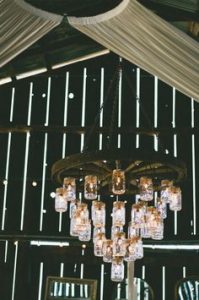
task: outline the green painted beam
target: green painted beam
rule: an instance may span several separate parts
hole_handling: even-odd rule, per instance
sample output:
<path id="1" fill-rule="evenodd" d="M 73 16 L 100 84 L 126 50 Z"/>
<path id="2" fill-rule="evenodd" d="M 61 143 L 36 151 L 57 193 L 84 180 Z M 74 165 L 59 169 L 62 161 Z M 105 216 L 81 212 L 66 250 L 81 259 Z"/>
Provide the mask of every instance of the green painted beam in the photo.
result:
<path id="1" fill-rule="evenodd" d="M 199 1 L 197 0 L 151 0 L 151 2 L 155 2 L 156 3 L 161 4 L 172 7 L 182 10 L 191 12 L 196 13 L 194 12 L 199 12 Z"/>
<path id="2" fill-rule="evenodd" d="M 199 0 L 169 0 L 139 0 L 139 2 L 143 4 L 146 7 L 152 10 L 157 14 L 163 18 L 169 21 L 198 21 L 199 19 Z"/>

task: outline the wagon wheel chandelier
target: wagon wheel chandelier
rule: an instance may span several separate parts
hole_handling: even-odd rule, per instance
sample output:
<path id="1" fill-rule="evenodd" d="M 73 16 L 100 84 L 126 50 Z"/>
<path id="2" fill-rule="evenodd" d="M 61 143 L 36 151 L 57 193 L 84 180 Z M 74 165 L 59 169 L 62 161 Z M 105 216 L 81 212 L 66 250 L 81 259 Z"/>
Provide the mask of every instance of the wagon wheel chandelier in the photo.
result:
<path id="1" fill-rule="evenodd" d="M 107 150 L 101 150 L 90 152 L 77 153 L 55 162 L 52 168 L 52 180 L 62 185 L 65 177 L 75 177 L 78 183 L 77 189 L 78 193 L 84 190 L 83 178 L 89 174 L 95 175 L 100 183 L 97 189 L 99 194 L 103 195 L 111 192 L 111 189 L 113 170 L 119 169 L 124 171 L 126 182 L 125 194 L 135 194 L 139 192 L 138 183 L 140 177 L 146 176 L 153 179 L 154 190 L 159 190 L 160 188 L 161 180 L 165 179 L 172 180 L 176 183 L 178 183 L 185 179 L 186 175 L 186 168 L 184 163 L 176 158 L 166 154 L 160 154 L 157 152 L 144 152 L 139 149 L 133 150 L 111 149 Z"/>
<path id="2" fill-rule="evenodd" d="M 66 211 L 69 203 L 70 205 L 69 213 L 70 219 L 70 235 L 79 238 L 80 241 L 90 241 L 92 237 L 94 245 L 94 255 L 102 257 L 104 262 L 111 263 L 111 280 L 118 282 L 124 280 L 124 261 L 129 262 L 143 257 L 143 249 L 142 238 L 150 238 L 158 240 L 163 239 L 164 233 L 164 220 L 167 216 L 167 206 L 173 211 L 180 211 L 182 207 L 182 197 L 179 183 L 186 178 L 186 168 L 185 164 L 174 157 L 154 151 L 142 151 L 141 149 L 125 150 L 106 146 L 106 150 L 86 151 L 71 155 L 54 163 L 52 167 L 52 179 L 62 187 L 56 188 L 55 199 L 55 211 L 62 213 Z M 105 199 L 108 194 L 114 197 L 112 212 L 112 224 L 111 228 L 106 228 L 107 219 L 108 217 L 107 208 L 110 204 L 110 200 Z M 115 108 L 116 101 L 114 99 L 113 106 L 112 124 L 109 126 L 113 128 L 116 111 Z M 125 197 L 128 197 L 128 215 L 130 215 L 130 219 L 126 220 L 127 212 L 125 207 L 127 202 Z M 118 87 L 118 82 L 117 80 L 116 90 Z M 124 232 L 128 228 L 128 233 Z"/>

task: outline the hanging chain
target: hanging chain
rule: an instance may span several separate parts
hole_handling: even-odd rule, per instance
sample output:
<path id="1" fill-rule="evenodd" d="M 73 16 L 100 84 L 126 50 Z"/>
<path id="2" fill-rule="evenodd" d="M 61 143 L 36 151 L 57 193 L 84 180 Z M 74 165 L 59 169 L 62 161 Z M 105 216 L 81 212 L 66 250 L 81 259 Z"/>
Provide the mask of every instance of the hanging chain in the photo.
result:
<path id="1" fill-rule="evenodd" d="M 116 119 L 118 103 L 119 88 L 119 84 L 121 76 L 122 69 L 121 64 L 121 62 L 120 61 L 117 71 L 117 78 L 116 85 L 113 97 L 113 102 L 111 118 L 109 130 L 109 133 L 107 141 L 107 147 L 109 150 L 112 144 L 114 129 Z"/>
<path id="2" fill-rule="evenodd" d="M 128 77 L 124 71 L 123 73 L 125 79 L 126 79 L 129 86 L 132 92 L 132 93 L 136 100 L 137 101 L 139 102 L 140 109 L 148 125 L 151 130 L 152 132 L 153 130 L 153 125 L 145 109 L 144 108 L 144 107 L 140 98 L 138 97 L 137 96 L 134 89 L 133 90 L 132 85 Z M 158 134 L 156 134 L 158 133 L 154 134 L 157 139 L 158 139 L 160 148 L 164 151 L 165 147 L 164 147 L 162 142 L 161 142 Z"/>
<path id="3" fill-rule="evenodd" d="M 83 152 L 85 152 L 88 148 L 90 141 L 92 135 L 96 128 L 98 123 L 99 123 L 99 120 L 101 112 L 105 106 L 110 96 L 111 91 L 113 88 L 115 80 L 116 81 L 118 74 L 118 67 L 117 67 L 113 75 L 113 77 L 110 81 L 107 92 L 105 96 L 104 100 L 98 111 L 96 116 L 94 120 L 94 122 L 89 131 L 86 135 L 85 144 L 84 142 Z"/>

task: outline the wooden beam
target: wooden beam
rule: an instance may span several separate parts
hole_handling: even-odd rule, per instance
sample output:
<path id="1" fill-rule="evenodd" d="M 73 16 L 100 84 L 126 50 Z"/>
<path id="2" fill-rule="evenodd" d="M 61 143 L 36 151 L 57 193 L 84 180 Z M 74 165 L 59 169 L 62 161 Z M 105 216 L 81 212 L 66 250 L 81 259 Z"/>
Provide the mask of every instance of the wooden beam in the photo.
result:
<path id="1" fill-rule="evenodd" d="M 14 126 L 12 125 L 0 125 L 0 134 L 6 134 L 10 132 L 13 133 L 21 133 L 23 134 L 29 132 L 44 132 L 51 133 L 49 132 L 75 134 L 81 135 L 83 133 L 87 133 L 91 128 L 91 126 L 87 126 L 83 127 L 79 126 L 66 126 L 68 127 L 54 125 L 50 126 L 34 125 L 33 126 L 19 125 Z M 190 127 L 183 127 L 169 128 L 163 127 L 151 128 L 151 129 L 143 127 L 137 128 L 129 126 L 128 128 L 114 128 L 114 135 L 119 133 L 124 134 L 140 134 L 148 136 L 161 135 L 169 136 L 175 134 L 181 135 L 188 134 L 199 134 L 199 127 L 192 128 Z M 108 134 L 110 129 L 109 127 L 97 127 L 94 132 L 96 134 L 102 133 L 103 134 Z"/>

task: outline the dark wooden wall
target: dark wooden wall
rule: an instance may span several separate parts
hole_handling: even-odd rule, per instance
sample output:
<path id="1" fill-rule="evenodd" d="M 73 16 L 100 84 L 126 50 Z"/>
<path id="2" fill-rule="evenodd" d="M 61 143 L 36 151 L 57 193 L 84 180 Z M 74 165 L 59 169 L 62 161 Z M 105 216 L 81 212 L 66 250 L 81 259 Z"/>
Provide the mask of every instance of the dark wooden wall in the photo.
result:
<path id="1" fill-rule="evenodd" d="M 69 232 L 68 214 L 64 214 L 62 218 L 54 211 L 54 201 L 49 194 L 54 191 L 56 184 L 51 181 L 51 167 L 55 161 L 72 153 L 78 153 L 86 143 L 89 149 L 99 149 L 99 133 L 95 133 L 90 139 L 87 134 L 94 123 L 100 108 L 100 101 L 104 101 L 103 113 L 102 148 L 106 147 L 110 128 L 113 91 L 108 94 L 114 72 L 117 71 L 118 58 L 112 54 L 97 59 L 68 67 L 52 73 L 18 81 L 11 85 L 0 86 L 0 221 L 1 227 L 0 240 L 0 292 L 4 299 L 43 299 L 46 276 L 61 276 L 79 277 L 81 264 L 84 264 L 84 278 L 97 278 L 100 288 L 102 272 L 104 280 L 104 300 L 109 299 L 107 295 L 115 285 L 110 282 L 110 266 L 101 267 L 102 260 L 92 258 L 92 249 L 89 244 L 83 256 L 81 245 L 75 245 L 72 239 L 70 247 L 37 247 L 30 244 L 30 240 L 68 240 Z M 183 240 L 192 243 L 198 239 L 198 175 L 199 145 L 198 136 L 199 106 L 197 102 L 189 98 L 133 65 L 123 61 L 121 92 L 121 125 L 125 130 L 121 134 L 121 147 L 149 149 L 156 147 L 159 152 L 171 154 L 186 161 L 188 173 L 187 180 L 182 184 L 183 198 L 183 210 L 177 214 L 169 213 L 165 225 L 165 240 L 179 242 Z M 180 256 L 175 252 L 163 252 L 145 250 L 145 259 L 136 263 L 136 276 L 145 279 L 153 287 L 157 300 L 172 300 L 175 282 L 184 276 L 198 274 L 197 252 L 181 252 Z M 154 144 L 154 132 L 158 132 L 158 143 Z M 165 285 L 165 295 L 162 295 L 162 286 Z M 133 195 L 128 201 L 136 201 Z M 85 114 L 81 113 L 85 105 Z M 37 186 L 32 186 L 35 180 Z"/>

